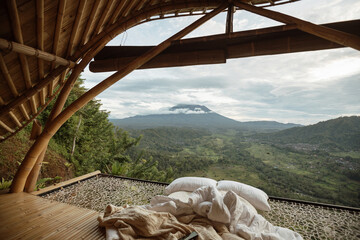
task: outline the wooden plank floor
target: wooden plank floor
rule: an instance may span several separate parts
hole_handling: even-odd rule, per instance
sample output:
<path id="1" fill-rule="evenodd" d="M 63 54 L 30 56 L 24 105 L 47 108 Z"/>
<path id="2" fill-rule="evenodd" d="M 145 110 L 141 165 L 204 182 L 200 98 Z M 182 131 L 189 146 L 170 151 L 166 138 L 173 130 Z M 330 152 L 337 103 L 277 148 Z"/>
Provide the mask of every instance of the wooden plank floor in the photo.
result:
<path id="1" fill-rule="evenodd" d="M 0 239 L 87 239 L 105 239 L 105 230 L 99 227 L 97 219 L 99 214 L 95 211 L 80 208 L 70 205 L 49 200 L 26 193 L 17 193 L 15 194 L 4 194 L 0 195 Z"/>

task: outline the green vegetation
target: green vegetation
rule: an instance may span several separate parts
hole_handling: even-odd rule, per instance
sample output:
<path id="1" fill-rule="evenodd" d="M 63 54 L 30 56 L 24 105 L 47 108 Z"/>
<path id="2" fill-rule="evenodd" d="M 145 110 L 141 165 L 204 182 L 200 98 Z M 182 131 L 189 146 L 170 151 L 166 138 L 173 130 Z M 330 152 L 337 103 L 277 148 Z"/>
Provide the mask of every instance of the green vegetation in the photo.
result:
<path id="1" fill-rule="evenodd" d="M 239 130 L 227 131 L 222 134 L 199 129 L 162 127 L 154 129 L 136 130 L 131 130 L 130 134 L 137 135 L 142 134 L 143 138 L 138 147 L 146 150 L 146 154 L 153 156 L 159 163 L 160 170 L 172 165 L 175 177 L 188 176 L 199 176 L 208 177 L 218 180 L 225 179 L 243 182 L 261 188 L 270 195 L 284 197 L 344 205 L 360 207 L 360 162 L 359 151 L 339 152 L 337 147 L 334 152 L 328 149 L 320 149 L 310 144 L 297 143 L 293 145 L 267 142 L 262 139 L 256 139 L 256 135 L 250 137 L 244 134 Z M 319 140 L 318 144 L 323 143 Z"/>
<path id="2" fill-rule="evenodd" d="M 59 130 L 50 141 L 49 146 L 45 160 L 48 164 L 44 164 L 42 168 L 38 187 L 42 187 L 57 180 L 55 177 L 59 176 L 65 179 L 68 177 L 79 176 L 97 170 L 107 173 L 113 173 L 131 177 L 135 177 L 160 181 L 171 181 L 173 176 L 171 166 L 163 170 L 159 170 L 157 161 L 148 155 L 145 158 L 143 151 L 134 148 L 140 143 L 141 136 L 134 137 L 130 137 L 127 132 L 113 126 L 108 119 L 109 113 L 101 109 L 101 103 L 97 100 L 92 100 L 84 107 L 72 116 Z M 16 136 L 0 144 L 0 177 L 4 178 L 3 184 L 11 180 L 14 176 L 18 166 L 23 159 L 32 142 L 28 140 L 31 126 L 28 126 Z M 78 79 L 64 107 L 69 105 L 87 90 L 82 86 L 84 79 Z M 38 118 L 44 127 L 55 101 L 52 101 L 46 110 L 41 113 Z M 61 161 L 54 162 L 53 159 L 56 154 L 61 156 Z M 59 171 L 50 171 L 55 169 Z"/>

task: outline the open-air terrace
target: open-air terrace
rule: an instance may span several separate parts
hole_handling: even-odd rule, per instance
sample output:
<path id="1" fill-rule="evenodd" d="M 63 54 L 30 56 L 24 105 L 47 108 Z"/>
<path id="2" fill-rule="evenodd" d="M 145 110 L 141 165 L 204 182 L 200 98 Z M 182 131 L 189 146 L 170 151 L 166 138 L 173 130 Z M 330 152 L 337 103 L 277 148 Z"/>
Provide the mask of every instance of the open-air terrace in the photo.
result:
<path id="1" fill-rule="evenodd" d="M 130 205 L 142 205 L 149 204 L 151 198 L 157 195 L 162 194 L 167 184 L 108 175 L 96 172 L 82 177 L 52 186 L 33 193 L 4 194 L 0 196 L 0 202 L 3 209 L 0 214 L 1 227 L 0 234 L 8 239 L 32 239 L 36 238 L 51 239 L 97 239 L 105 239 L 105 231 L 98 226 L 97 217 L 105 208 L 110 203 L 117 206 Z M 274 225 L 291 229 L 299 233 L 306 239 L 358 239 L 360 235 L 360 209 L 322 204 L 270 197 L 271 212 L 258 212 Z"/>

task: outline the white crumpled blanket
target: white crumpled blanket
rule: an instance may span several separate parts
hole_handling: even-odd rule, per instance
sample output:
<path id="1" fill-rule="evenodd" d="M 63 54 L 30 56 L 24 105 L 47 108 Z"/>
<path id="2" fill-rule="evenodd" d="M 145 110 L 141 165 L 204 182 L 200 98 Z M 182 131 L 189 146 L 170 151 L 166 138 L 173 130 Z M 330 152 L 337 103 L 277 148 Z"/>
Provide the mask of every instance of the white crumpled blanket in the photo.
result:
<path id="1" fill-rule="evenodd" d="M 287 240 L 294 239 L 298 240 L 302 239 L 301 235 L 289 229 L 274 226 L 259 214 L 253 212 L 245 205 L 233 191 L 228 191 L 223 197 L 215 187 L 203 187 L 194 191 L 186 204 L 176 199 L 173 199 L 166 196 L 156 196 L 151 200 L 151 204 L 145 208 L 159 212 L 168 212 L 176 216 L 180 216 L 194 213 L 207 218 L 212 221 L 226 224 L 230 232 L 246 239 L 258 239 L 275 240 L 282 239 Z"/>
<path id="2" fill-rule="evenodd" d="M 250 209 L 240 199 L 234 192 L 229 191 L 223 197 L 215 187 L 203 187 L 194 191 L 191 195 L 187 203 L 181 201 L 177 199 L 162 195 L 156 196 L 152 199 L 150 205 L 139 207 L 118 208 L 110 205 L 106 208 L 105 213 L 99 216 L 99 220 L 100 226 L 106 227 L 107 239 L 142 239 L 145 237 L 148 239 L 178 239 L 189 234 L 191 231 L 197 231 L 199 235 L 198 239 L 221 239 L 225 240 L 244 239 L 258 240 L 262 239 L 267 240 L 278 240 L 282 239 L 287 240 L 298 240 L 303 239 L 299 234 L 288 229 L 274 226 L 261 216 Z"/>

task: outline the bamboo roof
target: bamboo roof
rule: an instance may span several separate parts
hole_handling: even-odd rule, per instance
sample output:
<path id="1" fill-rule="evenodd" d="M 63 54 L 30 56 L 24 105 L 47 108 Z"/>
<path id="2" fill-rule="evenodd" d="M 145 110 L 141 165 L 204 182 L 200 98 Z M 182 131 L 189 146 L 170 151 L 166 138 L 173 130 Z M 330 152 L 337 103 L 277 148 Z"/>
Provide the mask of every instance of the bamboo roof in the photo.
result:
<path id="1" fill-rule="evenodd" d="M 62 89 L 66 81 L 66 75 L 82 62 L 90 62 L 92 56 L 85 56 L 90 52 L 98 52 L 112 39 L 124 31 L 139 24 L 153 20 L 192 15 L 203 15 L 224 4 L 234 2 L 226 0 L 80 0 L 76 1 L 68 0 L 8 0 L 0 2 L 0 142 L 15 134 L 38 116 Z M 240 0 L 252 6 L 266 7 L 293 2 L 300 0 Z"/>

